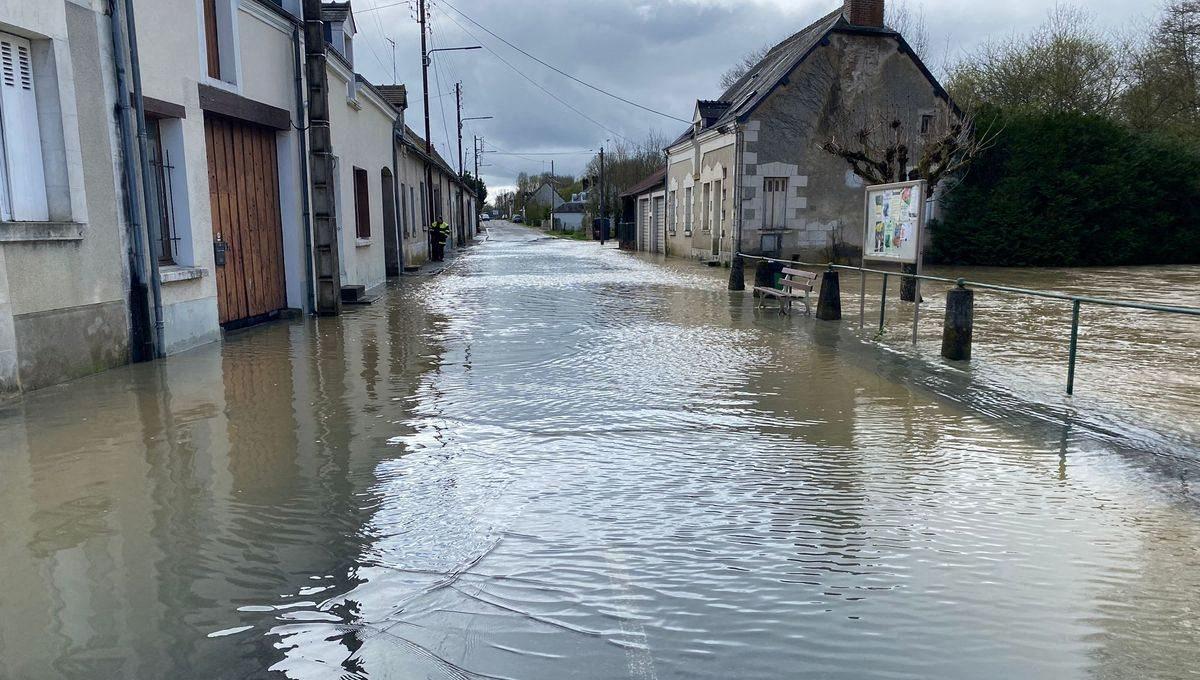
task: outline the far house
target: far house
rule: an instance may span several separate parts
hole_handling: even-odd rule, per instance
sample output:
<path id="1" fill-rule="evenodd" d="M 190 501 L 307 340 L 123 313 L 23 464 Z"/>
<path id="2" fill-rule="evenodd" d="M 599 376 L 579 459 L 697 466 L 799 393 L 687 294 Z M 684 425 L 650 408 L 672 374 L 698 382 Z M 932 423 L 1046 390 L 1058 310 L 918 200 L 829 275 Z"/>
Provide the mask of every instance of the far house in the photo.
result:
<path id="1" fill-rule="evenodd" d="M 552 211 L 558 208 L 567 202 L 560 195 L 550 182 L 543 182 L 539 187 L 530 194 L 526 202 L 526 206 L 539 205 L 548 208 Z"/>
<path id="2" fill-rule="evenodd" d="M 819 147 L 849 121 L 877 110 L 900 116 L 915 130 L 932 118 L 948 116 L 954 109 L 948 95 L 901 35 L 884 24 L 885 0 L 845 0 L 844 5 L 778 44 L 716 100 L 700 100 L 695 106 L 692 125 L 667 148 L 666 251 L 675 255 L 728 263 L 737 247 L 742 253 L 811 258 L 862 252 L 863 182 L 840 160 Z"/>

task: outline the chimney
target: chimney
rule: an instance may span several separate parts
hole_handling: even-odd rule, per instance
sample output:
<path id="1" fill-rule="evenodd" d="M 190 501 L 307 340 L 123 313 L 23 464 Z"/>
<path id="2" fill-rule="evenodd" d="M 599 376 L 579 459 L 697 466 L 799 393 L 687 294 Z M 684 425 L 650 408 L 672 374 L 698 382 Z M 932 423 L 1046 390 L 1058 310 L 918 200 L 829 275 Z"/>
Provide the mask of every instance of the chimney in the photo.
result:
<path id="1" fill-rule="evenodd" d="M 851 25 L 874 28 L 884 28 L 885 0 L 844 0 L 844 15 Z"/>

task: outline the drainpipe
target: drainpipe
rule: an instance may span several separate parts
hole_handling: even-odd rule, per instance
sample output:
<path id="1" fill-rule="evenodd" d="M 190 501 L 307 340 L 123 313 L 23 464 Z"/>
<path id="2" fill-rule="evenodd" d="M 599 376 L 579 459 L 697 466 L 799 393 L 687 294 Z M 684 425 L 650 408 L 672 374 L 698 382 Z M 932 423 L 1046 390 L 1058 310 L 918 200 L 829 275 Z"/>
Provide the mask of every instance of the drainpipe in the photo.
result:
<path id="1" fill-rule="evenodd" d="M 164 326 L 159 261 L 161 254 L 161 243 L 149 233 L 150 216 L 159 217 L 158 195 L 149 179 L 152 175 L 148 149 L 149 142 L 145 116 L 136 33 L 136 25 L 132 7 L 129 0 L 121 0 L 124 6 L 129 54 L 139 145 L 138 151 L 141 170 L 142 188 L 144 194 L 147 217 L 143 229 L 149 244 L 150 286 L 154 308 L 155 352 L 156 357 L 165 356 Z"/>
<path id="2" fill-rule="evenodd" d="M 663 225 L 663 230 L 661 235 L 662 243 L 662 248 L 664 256 L 668 255 L 668 243 L 667 234 L 671 226 L 668 222 L 667 215 L 672 215 L 673 210 L 669 188 L 670 182 L 670 155 L 669 150 L 664 150 L 664 162 L 666 166 L 666 172 L 663 185 L 664 195 L 664 202 L 662 219 Z M 651 228 L 647 230 L 650 234 L 650 252 L 656 252 L 655 247 L 659 237 L 656 231 L 656 226 L 651 224 Z M 653 198 L 651 195 L 651 203 L 653 206 Z"/>
<path id="3" fill-rule="evenodd" d="M 118 123 L 121 146 L 121 165 L 124 179 L 128 250 L 128 262 L 130 277 L 129 301 L 131 318 L 132 360 L 136 362 L 147 361 L 154 358 L 155 350 L 152 332 L 153 320 L 146 306 L 146 266 L 140 203 L 137 188 L 138 182 L 137 173 L 132 162 L 134 156 L 130 118 L 130 98 L 127 88 L 125 63 L 122 56 L 124 43 L 120 14 L 121 8 L 118 0 L 111 0 L 109 5 L 110 31 L 113 44 L 113 64 L 117 90 L 116 97 Z"/>
<path id="4" fill-rule="evenodd" d="M 400 196 L 399 183 L 399 163 L 398 140 L 402 139 L 404 120 L 402 111 L 398 111 L 397 119 L 393 124 L 393 133 L 391 141 L 392 149 L 393 177 L 393 213 L 395 217 L 393 227 L 397 231 L 398 265 L 398 275 L 403 276 L 405 269 L 405 236 L 403 225 L 407 215 L 402 214 L 401 206 L 405 204 L 405 197 Z"/>
<path id="5" fill-rule="evenodd" d="M 312 255 L 313 257 L 311 222 L 311 198 L 309 188 L 309 159 L 307 145 L 307 119 L 304 98 L 303 66 L 300 29 L 294 26 L 292 35 L 294 51 L 294 83 L 297 120 L 302 124 L 293 126 L 298 132 L 299 163 L 303 218 L 305 277 L 305 292 L 306 312 L 315 314 L 315 299 Z"/>
<path id="6" fill-rule="evenodd" d="M 739 254 L 742 249 L 743 223 L 743 208 L 742 204 L 743 184 L 743 125 L 739 122 L 735 122 L 735 188 L 734 195 L 736 219 L 733 225 L 734 231 L 732 243 L 730 274 L 728 285 L 728 291 L 745 291 L 744 268 L 744 260 Z"/>

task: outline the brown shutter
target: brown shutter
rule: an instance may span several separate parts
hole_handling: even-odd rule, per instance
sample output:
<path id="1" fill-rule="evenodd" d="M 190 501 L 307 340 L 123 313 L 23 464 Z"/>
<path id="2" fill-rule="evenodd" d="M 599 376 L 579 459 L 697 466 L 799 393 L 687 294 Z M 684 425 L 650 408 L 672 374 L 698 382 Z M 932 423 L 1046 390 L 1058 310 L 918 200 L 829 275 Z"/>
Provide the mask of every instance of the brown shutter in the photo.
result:
<path id="1" fill-rule="evenodd" d="M 218 33 L 218 24 L 216 0 L 204 0 L 204 21 L 208 75 L 215 79 L 221 79 L 221 73 Z"/>
<path id="2" fill-rule="evenodd" d="M 357 237 L 364 239 L 371 237 L 371 229 L 369 195 L 369 180 L 367 171 L 359 168 L 354 168 L 353 173 L 354 177 L 356 228 Z"/>

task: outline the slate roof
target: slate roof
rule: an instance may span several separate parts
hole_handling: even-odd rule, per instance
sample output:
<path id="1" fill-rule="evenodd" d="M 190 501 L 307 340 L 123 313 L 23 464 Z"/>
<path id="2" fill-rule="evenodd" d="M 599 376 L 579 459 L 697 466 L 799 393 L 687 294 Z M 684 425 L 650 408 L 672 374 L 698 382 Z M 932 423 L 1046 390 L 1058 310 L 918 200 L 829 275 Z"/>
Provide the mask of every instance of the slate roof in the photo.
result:
<path id="1" fill-rule="evenodd" d="M 663 188 L 665 185 L 667 170 L 666 166 L 663 166 L 619 196 L 622 198 L 632 197 L 658 189 Z"/>
<path id="2" fill-rule="evenodd" d="M 718 119 L 732 106 L 732 102 L 726 101 L 719 101 L 699 100 L 697 103 L 698 112 L 706 127 L 710 125 Z"/>
<path id="3" fill-rule="evenodd" d="M 711 102 L 699 101 L 702 117 L 706 110 L 715 110 L 715 104 L 729 104 L 713 122 L 705 121 L 704 128 L 724 125 L 751 111 L 766 98 L 780 81 L 806 58 L 831 30 L 840 25 L 850 26 L 843 16 L 843 8 L 839 7 L 773 47 L 762 60 L 726 90 L 718 100 Z M 692 133 L 690 128 L 673 142 L 672 146 L 686 140 Z"/>
<path id="4" fill-rule="evenodd" d="M 326 22 L 345 21 L 351 12 L 351 4 L 348 0 L 345 2 L 326 2 L 321 5 L 321 19 Z"/>
<path id="5" fill-rule="evenodd" d="M 379 85 L 374 87 L 378 94 L 388 103 L 396 108 L 403 109 L 407 109 L 407 90 L 404 84 L 396 85 Z"/>
<path id="6" fill-rule="evenodd" d="M 585 213 L 585 204 L 581 202 L 567 202 L 552 210 L 552 214 L 577 213 Z"/>
<path id="7" fill-rule="evenodd" d="M 430 158 L 425 152 L 425 140 L 405 123 L 403 142 L 423 157 Z M 440 154 L 435 147 L 431 147 L 433 164 L 438 167 L 441 171 L 450 176 L 453 181 L 466 186 L 465 182 L 460 180 L 457 173 Z"/>

